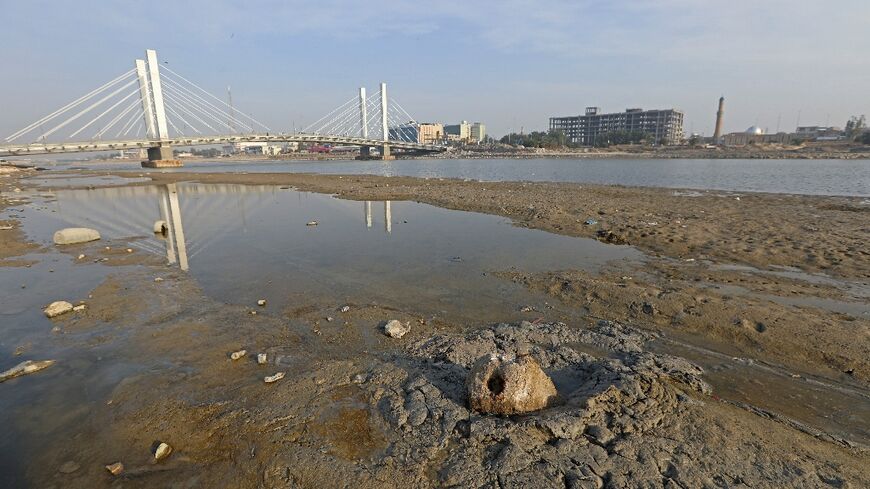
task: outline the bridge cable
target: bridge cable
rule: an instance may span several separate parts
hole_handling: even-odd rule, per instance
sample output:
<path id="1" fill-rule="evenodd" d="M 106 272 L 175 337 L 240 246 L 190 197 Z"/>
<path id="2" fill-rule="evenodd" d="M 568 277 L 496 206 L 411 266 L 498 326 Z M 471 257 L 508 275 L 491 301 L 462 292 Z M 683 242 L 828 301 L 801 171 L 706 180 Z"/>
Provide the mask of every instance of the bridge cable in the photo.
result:
<path id="1" fill-rule="evenodd" d="M 10 142 L 55 117 L 78 105 L 121 81 L 126 78 L 135 73 L 135 68 L 131 70 L 105 84 L 59 109 L 33 123 L 9 136 L 5 140 Z"/>

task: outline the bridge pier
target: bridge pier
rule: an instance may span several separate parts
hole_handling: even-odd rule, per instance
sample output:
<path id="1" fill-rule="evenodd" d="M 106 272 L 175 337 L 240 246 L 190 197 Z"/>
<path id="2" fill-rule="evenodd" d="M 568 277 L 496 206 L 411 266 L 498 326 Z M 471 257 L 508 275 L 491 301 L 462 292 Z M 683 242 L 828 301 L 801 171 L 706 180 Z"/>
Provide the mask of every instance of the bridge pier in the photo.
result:
<path id="1" fill-rule="evenodd" d="M 379 158 L 378 159 L 386 161 L 391 160 L 395 160 L 395 156 L 392 155 L 390 150 L 390 146 L 385 144 L 379 148 L 381 153 Z"/>
<path id="2" fill-rule="evenodd" d="M 167 145 L 158 145 L 158 146 L 147 148 L 148 160 L 140 162 L 143 168 L 169 168 L 182 167 L 183 165 L 181 161 L 174 158 L 173 152 L 171 146 Z"/>

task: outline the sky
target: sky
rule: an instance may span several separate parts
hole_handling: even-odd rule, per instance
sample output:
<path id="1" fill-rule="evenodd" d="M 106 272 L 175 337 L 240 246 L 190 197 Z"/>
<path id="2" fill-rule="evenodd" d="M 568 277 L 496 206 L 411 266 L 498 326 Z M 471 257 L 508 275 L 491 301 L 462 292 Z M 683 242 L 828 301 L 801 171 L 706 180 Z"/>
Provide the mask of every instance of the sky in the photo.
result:
<path id="1" fill-rule="evenodd" d="M 608 113 L 632 107 L 682 109 L 686 114 L 684 131 L 711 135 L 719 96 L 726 96 L 725 131 L 741 131 L 754 124 L 771 131 L 793 131 L 796 125 L 844 125 L 850 115 L 870 114 L 870 4 L 867 0 L 731 0 L 725 3 L 701 0 L 660 0 L 342 1 L 112 0 L 0 0 L 0 137 L 8 135 L 132 68 L 146 48 L 157 49 L 160 60 L 177 72 L 222 98 L 231 85 L 234 105 L 277 132 L 303 128 L 357 94 L 361 85 L 373 93 L 384 80 L 391 94 L 416 120 L 455 123 L 461 120 L 484 122 L 491 135 L 547 129 L 549 117 L 582 114 L 586 106 L 598 106 Z"/>

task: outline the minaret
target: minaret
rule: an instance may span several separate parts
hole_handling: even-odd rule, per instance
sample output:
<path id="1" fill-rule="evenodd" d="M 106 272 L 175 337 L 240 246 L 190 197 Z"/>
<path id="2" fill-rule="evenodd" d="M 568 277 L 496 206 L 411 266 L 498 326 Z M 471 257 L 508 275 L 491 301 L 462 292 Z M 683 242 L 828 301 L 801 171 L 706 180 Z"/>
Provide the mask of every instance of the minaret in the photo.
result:
<path id="1" fill-rule="evenodd" d="M 722 128 L 724 109 L 724 95 L 719 100 L 715 129 L 713 137 L 713 144 L 719 144 L 722 133 Z"/>

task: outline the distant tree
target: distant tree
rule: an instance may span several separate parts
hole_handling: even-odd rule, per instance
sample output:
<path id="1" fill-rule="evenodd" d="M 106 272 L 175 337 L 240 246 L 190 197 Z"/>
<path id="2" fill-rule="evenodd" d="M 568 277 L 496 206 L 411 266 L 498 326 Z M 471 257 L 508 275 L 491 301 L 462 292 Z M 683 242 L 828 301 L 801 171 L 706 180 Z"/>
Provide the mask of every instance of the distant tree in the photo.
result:
<path id="1" fill-rule="evenodd" d="M 647 133 L 640 131 L 632 131 L 618 130 L 605 133 L 600 135 L 595 138 L 594 146 L 599 147 L 606 147 L 614 145 L 635 144 L 646 142 L 649 136 Z"/>
<path id="2" fill-rule="evenodd" d="M 561 148 L 567 146 L 567 138 L 563 131 L 551 130 L 547 132 L 539 131 L 534 131 L 528 134 L 521 134 L 511 133 L 502 137 L 499 142 L 506 144 L 517 145 L 528 147 L 553 149 L 554 148 Z"/>
<path id="3" fill-rule="evenodd" d="M 866 145 L 870 145 L 870 131 L 866 131 L 856 137 L 856 141 Z"/>
<path id="4" fill-rule="evenodd" d="M 697 146 L 700 144 L 701 140 L 700 136 L 696 134 L 694 134 L 689 138 L 688 143 L 689 145 L 695 147 L 693 146 Z"/>
<path id="5" fill-rule="evenodd" d="M 863 115 L 859 116 L 852 116 L 846 124 L 845 129 L 845 136 L 850 139 L 854 139 L 860 135 L 866 127 L 866 117 Z"/>

